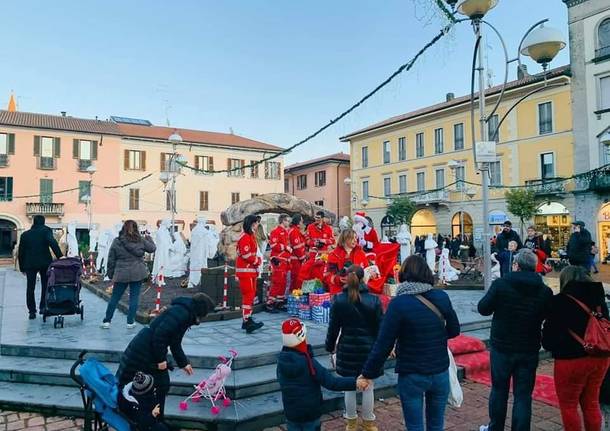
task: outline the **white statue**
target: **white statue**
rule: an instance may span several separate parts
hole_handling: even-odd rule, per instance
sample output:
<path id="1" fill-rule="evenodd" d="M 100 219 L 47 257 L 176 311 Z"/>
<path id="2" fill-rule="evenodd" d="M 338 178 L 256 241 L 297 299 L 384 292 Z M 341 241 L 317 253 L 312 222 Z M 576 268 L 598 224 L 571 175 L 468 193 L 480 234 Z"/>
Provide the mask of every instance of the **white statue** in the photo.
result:
<path id="1" fill-rule="evenodd" d="M 438 246 L 436 242 L 433 238 L 433 234 L 430 233 L 425 241 L 424 246 L 426 253 L 426 261 L 429 267 L 434 274 L 435 272 L 435 263 L 436 251 L 435 251 Z"/>
<path id="2" fill-rule="evenodd" d="M 492 263 L 491 272 L 491 280 L 493 281 L 499 278 L 501 278 L 500 265 L 500 264 L 496 257 L 496 253 L 492 253 L 490 259 Z"/>
<path id="3" fill-rule="evenodd" d="M 187 270 L 189 257 L 187 247 L 181 233 L 177 232 L 174 235 L 174 240 L 170 248 L 170 252 L 169 265 L 168 270 L 163 274 L 167 277 L 180 277 L 184 275 Z"/>
<path id="4" fill-rule="evenodd" d="M 157 278 L 158 274 L 162 271 L 165 277 L 167 275 L 169 267 L 170 255 L 170 249 L 172 246 L 172 241 L 169 229 L 171 222 L 168 220 L 163 220 L 160 225 L 156 233 L 154 243 L 155 241 L 156 248 L 153 265 L 152 274 L 153 279 Z"/>
<path id="5" fill-rule="evenodd" d="M 400 244 L 400 254 L 401 264 L 407 258 L 411 255 L 412 249 L 412 237 L 410 233 L 409 228 L 406 224 L 402 224 L 396 237 L 397 242 Z"/>
<path id="6" fill-rule="evenodd" d="M 215 225 L 206 223 L 205 228 L 209 231 L 211 240 L 210 251 L 212 254 L 209 258 L 213 258 L 216 254 L 218 250 L 218 245 L 220 241 L 220 237 L 216 229 Z"/>
<path id="7" fill-rule="evenodd" d="M 208 268 L 208 259 L 213 258 L 216 252 L 217 243 L 204 218 L 199 217 L 196 224 L 191 233 L 190 262 L 190 268 L 188 287 L 193 288 L 199 285 L 201 277 L 201 268 Z"/>
<path id="8" fill-rule="evenodd" d="M 76 235 L 76 222 L 70 222 L 67 226 L 67 253 L 66 253 L 68 257 L 78 257 L 79 255 L 78 241 Z"/>
<path id="9" fill-rule="evenodd" d="M 383 235 L 383 236 L 380 242 L 383 243 L 390 243 L 389 237 L 387 235 Z"/>
<path id="10" fill-rule="evenodd" d="M 458 280 L 460 271 L 452 267 L 449 257 L 449 249 L 443 248 L 440 260 L 439 261 L 439 278 L 441 283 L 445 284 Z"/>
<path id="11" fill-rule="evenodd" d="M 258 278 L 262 278 L 262 273 L 263 267 L 265 263 L 265 255 L 268 243 L 268 236 L 262 223 L 258 225 L 258 229 L 255 235 L 257 242 L 257 256 L 260 257 L 262 263 L 258 268 L 259 273 Z"/>
<path id="12" fill-rule="evenodd" d="M 98 229 L 97 230 L 97 225 L 93 224 L 89 232 L 89 253 L 92 253 L 96 251 L 98 244 L 100 233 Z"/>
<path id="13" fill-rule="evenodd" d="M 110 229 L 104 229 L 99 236 L 97 247 L 98 251 L 96 262 L 96 267 L 98 271 L 102 274 L 106 273 L 108 257 L 109 252 L 113 239 L 113 231 Z"/>
<path id="14" fill-rule="evenodd" d="M 352 224 L 350 219 L 348 216 L 343 216 L 339 222 L 339 226 L 341 232 L 350 228 Z"/>

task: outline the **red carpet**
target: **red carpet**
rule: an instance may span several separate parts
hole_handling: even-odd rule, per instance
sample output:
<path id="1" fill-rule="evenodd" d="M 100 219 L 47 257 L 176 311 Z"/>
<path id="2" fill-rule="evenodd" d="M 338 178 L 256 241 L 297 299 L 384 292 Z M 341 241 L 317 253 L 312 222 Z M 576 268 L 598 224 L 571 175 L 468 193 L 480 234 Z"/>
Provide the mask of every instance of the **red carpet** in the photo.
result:
<path id="1" fill-rule="evenodd" d="M 465 377 L 469 380 L 490 386 L 491 385 L 490 366 L 490 356 L 484 343 L 477 338 L 461 335 L 453 339 L 449 340 L 449 348 L 453 354 L 456 364 L 464 368 L 465 372 Z M 557 407 L 558 404 L 553 377 L 548 375 L 537 375 L 535 386 L 533 393 L 533 398 L 538 401 Z"/>

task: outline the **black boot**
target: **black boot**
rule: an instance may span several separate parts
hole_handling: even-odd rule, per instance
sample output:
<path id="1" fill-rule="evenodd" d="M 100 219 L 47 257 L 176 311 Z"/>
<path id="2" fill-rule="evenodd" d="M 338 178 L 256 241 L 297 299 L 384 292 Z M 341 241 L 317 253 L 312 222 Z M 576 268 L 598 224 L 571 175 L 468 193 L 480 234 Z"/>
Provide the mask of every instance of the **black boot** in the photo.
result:
<path id="1" fill-rule="evenodd" d="M 278 303 L 272 302 L 267 302 L 265 305 L 265 311 L 273 314 L 278 313 L 277 304 Z"/>
<path id="2" fill-rule="evenodd" d="M 249 317 L 242 325 L 242 329 L 245 329 L 246 333 L 249 334 L 263 327 L 265 323 L 261 322 L 255 322 L 252 317 Z"/>

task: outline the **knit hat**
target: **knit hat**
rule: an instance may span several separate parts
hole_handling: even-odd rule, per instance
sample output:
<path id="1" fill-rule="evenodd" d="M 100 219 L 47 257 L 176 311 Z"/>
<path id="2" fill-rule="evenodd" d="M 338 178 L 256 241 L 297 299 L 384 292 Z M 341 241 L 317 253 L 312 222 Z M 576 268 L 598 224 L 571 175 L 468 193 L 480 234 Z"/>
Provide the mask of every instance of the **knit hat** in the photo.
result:
<path id="1" fill-rule="evenodd" d="M 282 339 L 283 345 L 290 348 L 294 348 L 298 346 L 303 343 L 306 343 L 306 327 L 300 320 L 296 319 L 288 319 L 283 322 L 282 327 Z"/>
<path id="2" fill-rule="evenodd" d="M 212 299 L 207 295 L 203 293 L 198 293 L 194 295 L 193 294 L 192 298 L 194 306 L 194 310 L 196 315 L 201 318 L 204 318 L 209 312 L 213 310 L 214 306 Z"/>
<path id="3" fill-rule="evenodd" d="M 132 382 L 131 392 L 135 395 L 143 395 L 147 393 L 153 389 L 154 383 L 154 378 L 150 375 L 140 372 L 136 372 Z"/>

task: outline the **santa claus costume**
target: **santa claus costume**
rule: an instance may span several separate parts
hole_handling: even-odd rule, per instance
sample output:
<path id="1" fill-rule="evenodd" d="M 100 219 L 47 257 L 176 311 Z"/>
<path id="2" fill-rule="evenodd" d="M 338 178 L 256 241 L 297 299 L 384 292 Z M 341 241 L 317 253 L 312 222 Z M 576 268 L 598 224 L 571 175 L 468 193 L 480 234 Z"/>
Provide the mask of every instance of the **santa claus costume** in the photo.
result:
<path id="1" fill-rule="evenodd" d="M 297 214 L 292 219 L 291 227 L 288 233 L 288 240 L 289 244 L 292 249 L 292 253 L 290 257 L 291 290 L 300 289 L 302 284 L 302 281 L 299 276 L 302 265 L 306 258 L 306 239 L 304 234 L 302 233 L 301 228 L 302 216 Z"/>
<path id="2" fill-rule="evenodd" d="M 260 257 L 257 254 L 257 244 L 254 231 L 255 232 L 260 222 L 260 217 L 255 215 L 249 215 L 244 219 L 243 226 L 243 231 L 237 243 L 236 275 L 242 295 L 242 315 L 243 319 L 242 328 L 249 334 L 263 326 L 263 322 L 256 322 L 252 317 L 252 311 L 253 303 L 256 292 L 256 284 L 258 273 L 258 268 L 261 263 Z"/>
<path id="3" fill-rule="evenodd" d="M 285 298 L 287 275 L 290 268 L 290 258 L 292 253 L 292 249 L 289 243 L 287 226 L 290 221 L 289 215 L 281 214 L 278 219 L 279 225 L 271 231 L 269 242 L 271 249 L 270 259 L 271 263 L 270 290 L 266 304 L 266 311 L 273 313 L 285 307 Z"/>

